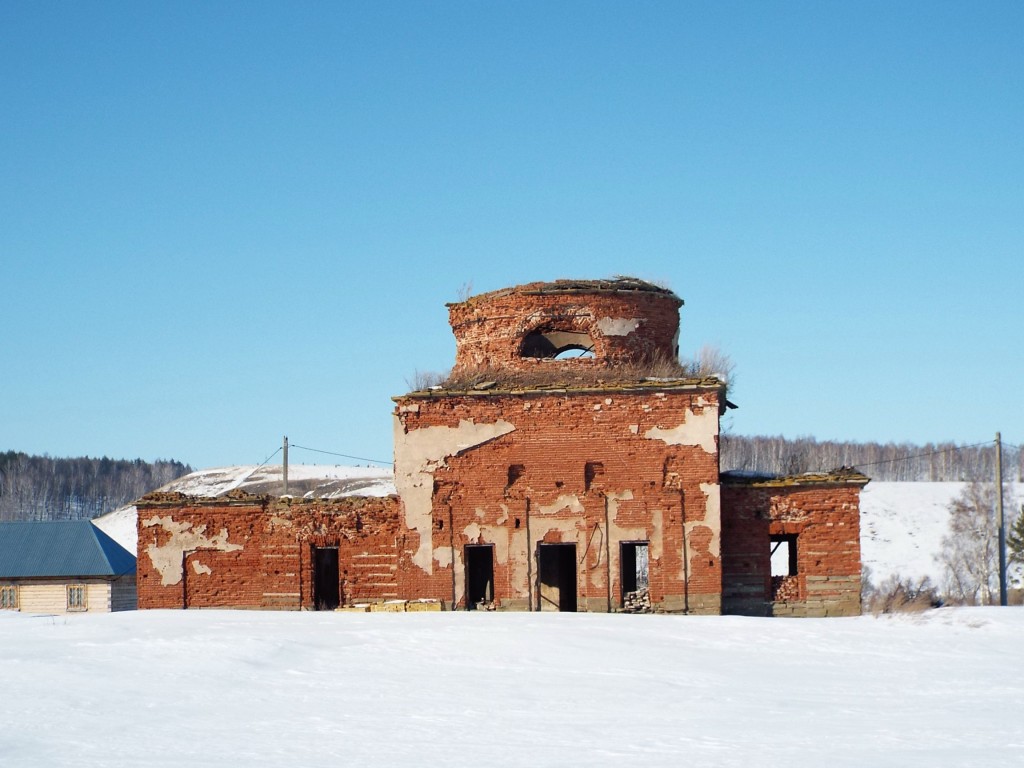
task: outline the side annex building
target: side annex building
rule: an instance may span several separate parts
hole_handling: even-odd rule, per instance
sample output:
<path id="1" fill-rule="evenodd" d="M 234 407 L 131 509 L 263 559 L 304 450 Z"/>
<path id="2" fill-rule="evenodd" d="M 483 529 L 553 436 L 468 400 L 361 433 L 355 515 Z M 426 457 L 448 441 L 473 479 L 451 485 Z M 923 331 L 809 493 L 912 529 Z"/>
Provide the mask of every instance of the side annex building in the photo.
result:
<path id="1" fill-rule="evenodd" d="M 678 365 L 679 297 L 665 288 L 631 278 L 527 283 L 447 305 L 456 344 L 456 362 L 446 382 L 393 398 L 395 497 L 310 499 L 236 493 L 211 499 L 156 492 L 138 500 L 138 602 L 140 608 L 391 609 L 461 609 L 825 616 L 860 614 L 859 492 L 869 479 L 851 469 L 786 478 L 719 471 L 719 423 L 728 404 L 725 381 L 688 372 Z"/>

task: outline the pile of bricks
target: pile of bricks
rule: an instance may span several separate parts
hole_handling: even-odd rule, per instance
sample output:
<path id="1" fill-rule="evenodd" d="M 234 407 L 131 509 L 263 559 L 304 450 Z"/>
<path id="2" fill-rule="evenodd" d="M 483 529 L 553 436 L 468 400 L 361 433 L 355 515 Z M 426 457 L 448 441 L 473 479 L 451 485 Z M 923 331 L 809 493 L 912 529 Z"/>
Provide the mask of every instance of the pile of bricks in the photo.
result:
<path id="1" fill-rule="evenodd" d="M 629 613 L 650 613 L 652 609 L 649 591 L 648 589 L 643 589 L 627 593 L 624 597 L 622 612 Z"/>
<path id="2" fill-rule="evenodd" d="M 772 576 L 772 599 L 776 601 L 796 601 L 801 599 L 799 580 L 798 576 Z"/>

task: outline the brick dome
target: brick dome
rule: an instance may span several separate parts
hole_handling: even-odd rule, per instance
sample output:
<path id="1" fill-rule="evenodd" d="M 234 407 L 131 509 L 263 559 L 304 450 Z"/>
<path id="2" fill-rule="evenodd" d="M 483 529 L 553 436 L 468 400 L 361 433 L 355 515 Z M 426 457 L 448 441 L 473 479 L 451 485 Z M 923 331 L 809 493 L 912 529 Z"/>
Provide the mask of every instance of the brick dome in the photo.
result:
<path id="1" fill-rule="evenodd" d="M 676 359 L 678 355 L 679 308 L 683 302 L 672 291 L 635 278 L 618 277 L 606 280 L 563 280 L 531 283 L 477 295 L 462 302 L 448 304 L 450 323 L 456 339 L 455 372 L 486 368 L 528 371 L 544 366 L 569 370 L 596 365 L 609 367 L 658 359 Z"/>

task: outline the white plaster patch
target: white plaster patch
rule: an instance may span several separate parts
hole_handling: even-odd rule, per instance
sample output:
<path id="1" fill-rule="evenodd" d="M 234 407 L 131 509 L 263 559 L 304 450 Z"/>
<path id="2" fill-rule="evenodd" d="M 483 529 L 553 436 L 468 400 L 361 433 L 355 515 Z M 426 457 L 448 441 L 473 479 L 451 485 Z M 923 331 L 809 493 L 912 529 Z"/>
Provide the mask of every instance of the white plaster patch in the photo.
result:
<path id="1" fill-rule="evenodd" d="M 501 515 L 498 519 L 498 524 L 502 525 L 508 521 L 509 517 L 509 509 L 507 505 L 503 503 L 499 504 L 502 511 Z"/>
<path id="2" fill-rule="evenodd" d="M 542 506 L 538 506 L 538 511 L 542 514 L 553 514 L 558 512 L 563 509 L 568 509 L 572 512 L 579 514 L 583 514 L 584 508 L 578 497 L 574 494 L 566 494 L 558 497 L 553 504 Z"/>
<path id="3" fill-rule="evenodd" d="M 704 525 L 711 530 L 713 535 L 709 547 L 709 553 L 716 557 L 720 557 L 721 532 L 720 485 L 716 483 L 701 483 L 700 487 L 706 498 Z"/>
<path id="4" fill-rule="evenodd" d="M 193 569 L 196 574 L 204 575 L 208 575 L 212 574 L 212 570 L 209 566 L 201 564 L 197 560 L 192 562 Z"/>
<path id="5" fill-rule="evenodd" d="M 601 331 L 604 336 L 626 336 L 635 331 L 639 326 L 641 321 L 638 319 L 616 318 L 602 318 L 596 322 L 597 328 Z"/>
<path id="6" fill-rule="evenodd" d="M 699 413 L 695 413 L 688 408 L 683 423 L 673 428 L 665 429 L 658 427 L 653 427 L 644 433 L 644 438 L 660 440 L 669 445 L 684 445 L 701 447 L 706 453 L 713 454 L 717 451 L 716 439 L 719 427 L 718 412 L 714 409 L 705 409 Z"/>
<path id="7" fill-rule="evenodd" d="M 452 562 L 452 551 L 451 547 L 438 547 L 433 550 L 433 560 L 437 562 L 439 568 L 446 568 L 450 566 Z"/>
<path id="8" fill-rule="evenodd" d="M 171 586 L 181 582 L 183 574 L 182 567 L 184 553 L 202 549 L 210 549 L 226 552 L 235 551 L 243 549 L 242 545 L 229 543 L 227 529 L 223 528 L 219 533 L 211 537 L 206 535 L 206 525 L 201 525 L 193 529 L 191 522 L 175 522 L 171 516 L 162 517 L 156 516 L 142 521 L 142 526 L 146 528 L 158 526 L 169 535 L 168 541 L 159 546 L 151 543 L 146 549 L 154 568 L 160 573 L 162 586 Z"/>
<path id="9" fill-rule="evenodd" d="M 663 552 L 663 512 L 660 508 L 652 511 L 651 519 L 652 521 L 652 530 L 650 536 L 650 557 L 657 562 L 661 559 Z"/>
<path id="10" fill-rule="evenodd" d="M 462 420 L 457 427 L 435 426 L 406 431 L 400 418 L 394 418 L 395 474 L 396 489 L 403 501 L 406 527 L 419 533 L 420 541 L 412 561 L 428 574 L 433 573 L 433 559 L 431 555 L 433 475 L 437 468 L 444 466 L 445 459 L 514 431 L 514 425 L 502 419 L 496 422 L 478 424 L 470 420 Z"/>
<path id="11" fill-rule="evenodd" d="M 629 430 L 632 434 L 637 435 L 639 430 L 639 424 L 631 424 L 628 428 Z"/>
<path id="12" fill-rule="evenodd" d="M 475 522 L 468 524 L 463 530 L 463 533 L 468 540 L 472 543 L 477 543 L 481 534 L 481 526 Z"/>

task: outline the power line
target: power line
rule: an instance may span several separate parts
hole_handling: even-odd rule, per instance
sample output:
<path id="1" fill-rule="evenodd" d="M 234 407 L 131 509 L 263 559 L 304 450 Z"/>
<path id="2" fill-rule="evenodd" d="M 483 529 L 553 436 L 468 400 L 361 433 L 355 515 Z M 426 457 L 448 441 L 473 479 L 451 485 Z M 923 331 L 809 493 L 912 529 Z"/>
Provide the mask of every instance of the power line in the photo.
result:
<path id="1" fill-rule="evenodd" d="M 961 446 L 955 446 L 950 448 L 934 451 L 904 456 L 890 459 L 864 463 L 858 463 L 851 465 L 857 468 L 895 463 L 908 460 L 947 453 L 952 453 L 971 448 L 994 444 L 994 441 L 990 440 L 973 444 Z"/>
<path id="2" fill-rule="evenodd" d="M 335 452 L 301 446 L 292 443 L 289 447 L 305 450 L 322 454 L 334 456 L 380 464 L 393 465 L 393 462 L 373 459 L 369 458 L 356 456 Z"/>
<path id="3" fill-rule="evenodd" d="M 283 449 L 279 446 L 276 450 L 265 459 L 262 463 L 258 465 L 253 471 L 254 472 L 259 469 L 265 465 L 275 456 Z"/>

